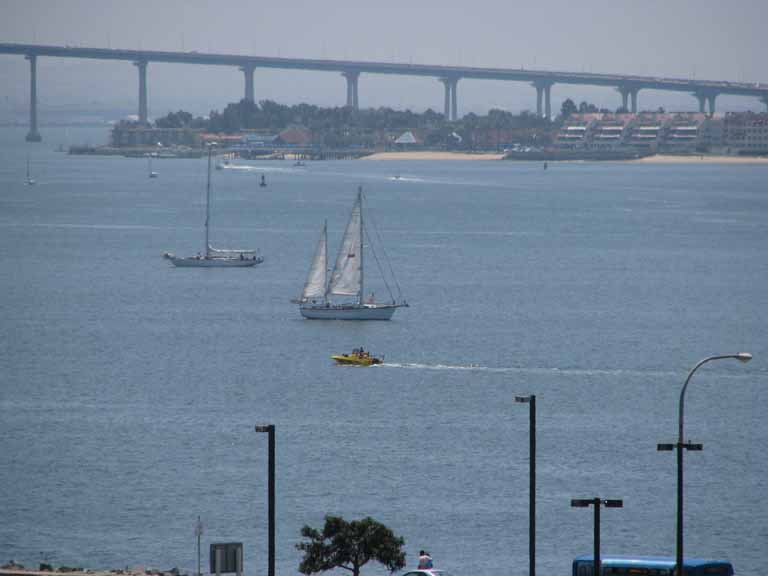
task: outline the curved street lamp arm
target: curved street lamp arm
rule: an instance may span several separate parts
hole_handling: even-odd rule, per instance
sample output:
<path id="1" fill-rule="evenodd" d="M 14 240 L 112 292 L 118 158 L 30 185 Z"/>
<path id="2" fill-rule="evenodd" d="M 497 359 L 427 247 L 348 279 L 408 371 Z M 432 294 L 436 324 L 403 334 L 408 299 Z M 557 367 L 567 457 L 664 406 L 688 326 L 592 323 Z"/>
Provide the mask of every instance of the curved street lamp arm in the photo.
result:
<path id="1" fill-rule="evenodd" d="M 688 385 L 693 375 L 699 367 L 706 363 L 714 360 L 727 359 L 737 359 L 743 361 L 748 361 L 752 356 L 745 353 L 738 353 L 740 354 L 716 355 L 705 358 L 697 363 L 690 371 L 681 390 L 679 404 L 679 419 L 678 450 L 681 450 L 684 439 L 684 396 Z"/>

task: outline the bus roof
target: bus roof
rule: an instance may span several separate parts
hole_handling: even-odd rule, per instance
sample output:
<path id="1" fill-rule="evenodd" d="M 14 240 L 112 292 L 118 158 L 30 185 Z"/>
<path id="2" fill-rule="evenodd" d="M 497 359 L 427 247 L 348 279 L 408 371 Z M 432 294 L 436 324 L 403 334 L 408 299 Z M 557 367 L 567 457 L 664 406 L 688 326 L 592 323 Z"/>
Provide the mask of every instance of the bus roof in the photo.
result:
<path id="1" fill-rule="evenodd" d="M 624 566 L 641 565 L 646 567 L 669 568 L 673 568 L 676 563 L 676 559 L 672 557 L 648 556 L 643 556 L 601 555 L 600 559 L 603 566 Z M 693 568 L 693 567 L 710 565 L 730 565 L 730 561 L 721 559 L 717 560 L 694 558 L 684 558 L 684 566 Z M 574 559 L 574 563 L 578 562 L 593 561 L 593 555 L 583 555 Z"/>

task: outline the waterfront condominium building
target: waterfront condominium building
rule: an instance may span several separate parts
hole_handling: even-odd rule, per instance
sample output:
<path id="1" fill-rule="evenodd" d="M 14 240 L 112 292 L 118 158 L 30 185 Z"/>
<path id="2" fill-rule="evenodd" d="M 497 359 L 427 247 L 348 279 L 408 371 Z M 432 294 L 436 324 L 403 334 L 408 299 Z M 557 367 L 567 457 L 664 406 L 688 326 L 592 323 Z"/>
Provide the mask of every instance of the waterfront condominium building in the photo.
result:
<path id="1" fill-rule="evenodd" d="M 768 113 L 740 112 L 742 113 L 726 113 L 723 122 L 723 145 L 728 153 L 744 155 L 768 155 Z"/>

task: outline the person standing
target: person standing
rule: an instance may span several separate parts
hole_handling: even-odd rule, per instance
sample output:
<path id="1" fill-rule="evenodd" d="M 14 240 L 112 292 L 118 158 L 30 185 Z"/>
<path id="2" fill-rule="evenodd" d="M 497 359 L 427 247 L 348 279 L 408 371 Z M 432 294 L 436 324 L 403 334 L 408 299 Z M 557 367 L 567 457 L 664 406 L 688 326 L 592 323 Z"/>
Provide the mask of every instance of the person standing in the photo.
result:
<path id="1" fill-rule="evenodd" d="M 433 560 L 429 554 L 425 550 L 420 550 L 419 554 L 419 558 L 418 569 L 433 569 Z"/>

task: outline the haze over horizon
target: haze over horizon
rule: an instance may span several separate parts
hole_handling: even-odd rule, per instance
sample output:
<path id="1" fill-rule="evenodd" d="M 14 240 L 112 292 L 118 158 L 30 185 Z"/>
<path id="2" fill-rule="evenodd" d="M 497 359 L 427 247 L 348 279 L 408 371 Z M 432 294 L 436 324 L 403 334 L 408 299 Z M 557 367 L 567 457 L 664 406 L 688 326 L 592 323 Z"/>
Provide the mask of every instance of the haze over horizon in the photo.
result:
<path id="1" fill-rule="evenodd" d="M 552 0 L 546 3 L 488 0 L 473 3 L 471 12 L 458 3 L 450 6 L 436 0 L 375 2 L 338 0 L 329 5 L 303 0 L 286 3 L 257 3 L 238 0 L 223 3 L 171 0 L 163 3 L 74 0 L 58 3 L 35 0 L 5 0 L 0 3 L 0 37 L 3 42 L 99 47 L 209 52 L 273 56 L 599 72 L 735 81 L 768 82 L 764 56 L 767 45 L 764 23 L 768 20 L 768 3 L 758 0 L 737 0 L 726 5 L 714 0 L 638 1 L 585 0 L 576 7 L 566 0 Z M 38 94 L 43 124 L 46 109 L 137 109 L 137 69 L 129 63 L 66 59 L 41 58 L 38 63 Z M 150 63 L 148 74 L 150 117 L 182 108 L 202 115 L 243 97 L 243 74 L 235 68 Z M 255 100 L 269 99 L 288 104 L 304 102 L 324 106 L 344 105 L 345 81 L 339 74 L 256 69 Z M 363 75 L 360 80 L 360 106 L 442 110 L 443 86 L 433 78 Z M 523 83 L 464 80 L 458 85 L 459 115 L 499 108 L 516 112 L 535 109 L 535 89 Z M 0 55 L 0 111 L 23 116 L 28 107 L 29 65 L 22 57 Z M 554 85 L 552 94 L 554 112 L 567 97 L 614 110 L 622 102 L 616 90 L 607 88 Z M 688 94 L 642 90 L 639 99 L 640 109 L 697 110 L 696 100 Z M 764 110 L 758 99 L 723 95 L 717 101 L 718 110 Z"/>

